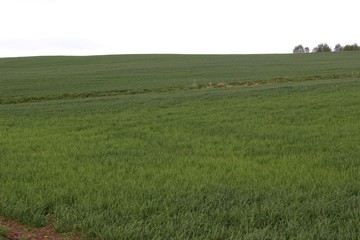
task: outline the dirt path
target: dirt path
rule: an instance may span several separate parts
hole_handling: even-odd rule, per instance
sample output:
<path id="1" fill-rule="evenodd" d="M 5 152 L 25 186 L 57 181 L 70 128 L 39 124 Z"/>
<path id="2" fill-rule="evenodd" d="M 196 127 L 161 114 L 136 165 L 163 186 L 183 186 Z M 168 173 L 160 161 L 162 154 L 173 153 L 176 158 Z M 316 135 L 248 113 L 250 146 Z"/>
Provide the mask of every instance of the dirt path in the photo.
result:
<path id="1" fill-rule="evenodd" d="M 19 240 L 17 239 L 26 240 L 66 240 L 72 240 L 72 239 L 76 240 L 85 239 L 79 234 L 68 235 L 60 234 L 56 233 L 54 229 L 54 222 L 50 223 L 48 226 L 40 228 L 32 228 L 28 226 L 20 224 L 14 221 L 5 218 L 0 216 L 0 240 Z"/>

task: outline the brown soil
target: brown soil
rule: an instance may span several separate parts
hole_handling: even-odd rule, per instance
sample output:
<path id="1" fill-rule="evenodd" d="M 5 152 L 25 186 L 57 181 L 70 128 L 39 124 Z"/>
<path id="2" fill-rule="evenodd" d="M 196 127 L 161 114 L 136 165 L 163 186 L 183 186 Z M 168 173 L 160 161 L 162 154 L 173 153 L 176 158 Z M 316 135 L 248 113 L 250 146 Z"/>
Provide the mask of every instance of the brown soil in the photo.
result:
<path id="1" fill-rule="evenodd" d="M 67 235 L 61 234 L 56 233 L 54 229 L 55 222 L 51 222 L 48 226 L 40 228 L 32 228 L 28 226 L 20 224 L 14 221 L 5 218 L 0 216 L 0 228 L 6 229 L 7 235 L 6 237 L 10 240 L 53 240 L 78 240 L 83 239 L 80 234 Z"/>

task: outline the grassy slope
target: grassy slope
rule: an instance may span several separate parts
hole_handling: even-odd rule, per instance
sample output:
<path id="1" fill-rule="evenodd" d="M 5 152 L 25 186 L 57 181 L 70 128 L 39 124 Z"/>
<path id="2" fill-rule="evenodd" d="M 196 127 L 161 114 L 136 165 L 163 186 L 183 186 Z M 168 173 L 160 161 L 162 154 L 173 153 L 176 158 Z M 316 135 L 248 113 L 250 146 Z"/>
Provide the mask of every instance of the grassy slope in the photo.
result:
<path id="1" fill-rule="evenodd" d="M 360 60 L 360 55 L 356 53 L 342 53 L 344 54 L 294 55 L 182 55 L 135 55 L 113 56 L 83 57 L 49 57 L 0 59 L 0 98 L 40 96 L 68 94 L 73 93 L 84 93 L 99 92 L 129 89 L 150 89 L 163 87 L 192 85 L 195 80 L 199 84 L 206 84 L 210 82 L 221 82 L 248 81 L 270 79 L 278 77 L 290 77 L 337 74 L 359 72 L 358 64 Z"/>
<path id="2" fill-rule="evenodd" d="M 360 219 L 360 178 L 359 174 L 360 136 L 357 131 L 360 127 L 360 82 L 358 78 L 340 79 L 217 89 L 201 89 L 163 93 L 83 99 L 48 101 L 37 103 L 0 105 L 0 214 L 31 224 L 42 225 L 51 218 L 56 218 L 58 230 L 79 230 L 99 236 L 103 239 L 170 238 L 222 239 L 226 238 L 245 239 L 279 238 L 318 239 L 356 239 L 360 234 L 358 226 Z M 282 76 L 269 59 L 277 59 L 278 63 L 289 64 L 288 60 L 318 62 L 319 66 L 312 64 L 304 74 L 347 73 L 356 70 L 349 62 L 356 59 L 355 55 L 328 55 L 286 56 L 232 56 L 228 58 L 257 59 L 256 64 L 271 65 L 263 77 Z M 53 83 L 50 77 L 41 92 L 31 88 L 24 90 L 24 95 L 43 94 Z M 192 59 L 193 68 L 198 68 L 207 58 L 203 56 L 178 56 Z M 337 58 L 350 61 L 337 71 L 335 65 L 325 65 Z M 76 81 L 72 90 L 91 91 L 91 87 Z M 165 83 L 166 76 L 161 81 L 148 75 L 143 83 L 154 81 L 154 87 Z M 16 59 L 4 61 L 23 61 L 36 69 L 36 59 Z M 16 86 L 5 84 L 11 91 L 5 96 L 16 96 Z M 296 75 L 293 68 L 284 68 L 283 72 Z M 17 71 L 12 76 L 20 83 L 31 85 L 16 77 Z M 206 75 L 204 70 L 202 79 L 211 78 L 216 74 Z M 224 61 L 228 63 L 229 59 L 224 56 L 215 56 Z M 255 80 L 262 74 L 254 71 Z M 89 62 L 97 58 L 80 58 Z M 142 87 L 141 83 L 128 83 L 138 87 Z M 140 56 L 148 59 L 155 56 Z M 160 71 L 165 75 L 166 67 Z M 179 76 L 187 75 L 179 72 Z"/>

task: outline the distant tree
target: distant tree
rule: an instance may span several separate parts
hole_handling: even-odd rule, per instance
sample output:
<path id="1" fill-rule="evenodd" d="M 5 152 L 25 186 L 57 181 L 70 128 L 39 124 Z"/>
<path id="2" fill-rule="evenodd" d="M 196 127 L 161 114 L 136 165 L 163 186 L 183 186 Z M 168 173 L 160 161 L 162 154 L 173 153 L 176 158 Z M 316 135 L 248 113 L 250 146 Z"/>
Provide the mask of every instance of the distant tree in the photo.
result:
<path id="1" fill-rule="evenodd" d="M 293 53 L 305 53 L 304 47 L 302 45 L 297 45 L 299 46 L 295 46 L 294 50 L 293 48 Z"/>
<path id="2" fill-rule="evenodd" d="M 331 52 L 331 48 L 327 45 L 329 44 L 320 43 L 322 44 L 318 44 L 318 46 L 313 49 L 312 52 L 315 53 Z"/>
<path id="3" fill-rule="evenodd" d="M 346 45 L 343 49 L 343 51 L 359 51 L 360 49 L 360 48 L 356 43 L 352 45 Z"/>
<path id="4" fill-rule="evenodd" d="M 305 47 L 305 53 L 309 53 L 310 51 L 309 47 Z"/>
<path id="5" fill-rule="evenodd" d="M 337 44 L 334 49 L 333 51 L 336 52 L 340 52 L 344 49 L 343 48 L 340 44 Z"/>

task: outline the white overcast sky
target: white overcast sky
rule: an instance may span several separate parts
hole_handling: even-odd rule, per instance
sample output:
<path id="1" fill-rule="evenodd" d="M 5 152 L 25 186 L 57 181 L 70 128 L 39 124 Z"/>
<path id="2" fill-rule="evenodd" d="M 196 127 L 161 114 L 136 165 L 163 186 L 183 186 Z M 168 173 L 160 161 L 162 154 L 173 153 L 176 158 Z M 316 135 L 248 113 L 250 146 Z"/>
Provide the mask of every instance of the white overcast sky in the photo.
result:
<path id="1" fill-rule="evenodd" d="M 286 0 L 0 0 L 0 57 L 46 55 L 84 55 L 107 54 L 168 53 L 227 54 L 272 53 L 290 53 L 295 45 L 300 44 L 313 48 L 319 43 L 326 42 L 333 48 L 336 43 L 347 44 L 360 43 L 360 0 L 331 1 L 327 0 L 304 0 L 300 1 Z"/>

